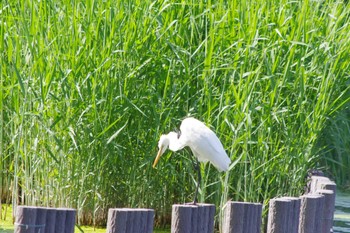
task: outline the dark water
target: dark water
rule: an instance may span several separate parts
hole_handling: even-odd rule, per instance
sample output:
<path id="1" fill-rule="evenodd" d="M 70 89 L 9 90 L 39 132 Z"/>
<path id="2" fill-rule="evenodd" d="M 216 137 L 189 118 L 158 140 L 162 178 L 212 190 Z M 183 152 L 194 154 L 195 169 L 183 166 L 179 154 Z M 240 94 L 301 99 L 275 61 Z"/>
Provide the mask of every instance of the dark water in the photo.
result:
<path id="1" fill-rule="evenodd" d="M 350 193 L 344 194 L 346 193 L 338 193 L 336 197 L 336 210 L 334 218 L 334 233 L 350 233 Z"/>

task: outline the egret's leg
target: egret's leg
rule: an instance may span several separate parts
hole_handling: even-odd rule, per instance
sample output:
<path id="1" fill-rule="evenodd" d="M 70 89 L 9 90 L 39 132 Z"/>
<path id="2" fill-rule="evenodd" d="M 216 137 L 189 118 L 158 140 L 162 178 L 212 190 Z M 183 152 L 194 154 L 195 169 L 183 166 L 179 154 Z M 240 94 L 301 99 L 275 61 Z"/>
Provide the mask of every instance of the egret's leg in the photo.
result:
<path id="1" fill-rule="evenodd" d="M 194 198 L 193 204 L 196 204 L 198 201 L 198 195 L 199 187 L 201 183 L 201 177 L 202 179 L 201 175 L 200 166 L 199 162 L 197 158 L 195 158 L 196 162 L 195 160 L 194 165 L 195 170 L 197 170 L 197 182 Z"/>

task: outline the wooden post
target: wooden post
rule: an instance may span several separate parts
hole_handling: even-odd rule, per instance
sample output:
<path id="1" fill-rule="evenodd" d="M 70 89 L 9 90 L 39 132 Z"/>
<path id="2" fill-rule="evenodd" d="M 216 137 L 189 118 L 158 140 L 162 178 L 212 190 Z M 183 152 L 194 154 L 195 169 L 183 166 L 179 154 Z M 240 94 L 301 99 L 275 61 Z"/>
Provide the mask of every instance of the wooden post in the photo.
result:
<path id="1" fill-rule="evenodd" d="M 56 209 L 52 208 L 47 208 L 46 219 L 45 233 L 55 233 L 55 229 L 56 215 Z"/>
<path id="2" fill-rule="evenodd" d="M 196 205 L 176 204 L 172 205 L 172 216 L 171 229 L 171 233 L 214 233 L 214 224 L 215 206 L 212 204 L 204 204 L 200 203 Z"/>
<path id="3" fill-rule="evenodd" d="M 58 208 L 50 208 L 30 206 L 17 206 L 16 212 L 15 233 L 74 233 L 76 209 Z"/>
<path id="4" fill-rule="evenodd" d="M 197 232 L 210 233 L 214 232 L 214 222 L 215 210 L 215 206 L 216 205 L 203 203 L 198 205 L 198 213 L 202 212 L 205 213 L 201 216 L 199 215 L 197 216 L 198 222 L 197 228 L 198 226 Z"/>
<path id="5" fill-rule="evenodd" d="M 151 233 L 153 232 L 154 218 L 154 210 L 150 209 L 139 209 L 141 213 L 141 222 L 140 227 L 141 225 L 140 232 Z M 143 217 L 144 216 L 146 217 Z"/>
<path id="6" fill-rule="evenodd" d="M 321 228 L 320 232 L 324 233 L 328 233 L 333 231 L 333 222 L 335 207 L 335 206 L 336 184 L 328 178 L 327 177 L 319 176 L 312 176 L 310 182 L 310 193 L 313 194 L 320 194 L 324 196 L 324 209 L 322 213 L 318 213 L 318 214 L 322 220 L 321 224 Z"/>
<path id="7" fill-rule="evenodd" d="M 34 228 L 34 232 L 37 233 L 45 233 L 46 231 L 46 224 L 47 208 L 41 207 L 36 207 L 36 211 L 37 211 L 36 215 L 36 219 L 35 223 L 36 227 Z"/>
<path id="8" fill-rule="evenodd" d="M 260 233 L 261 222 L 262 208 L 262 204 L 258 203 L 240 202 L 229 201 L 225 206 L 223 224 L 223 233 Z"/>
<path id="9" fill-rule="evenodd" d="M 65 208 L 56 208 L 56 214 L 55 221 L 54 225 L 55 233 L 74 233 L 75 220 L 76 216 L 76 211 L 75 209 Z"/>
<path id="10" fill-rule="evenodd" d="M 275 198 L 270 200 L 269 209 L 268 220 L 267 233 L 278 233 L 280 232 L 285 233 L 298 233 L 299 220 L 300 210 L 300 204 L 301 202 L 299 198 L 291 197 L 282 197 L 280 198 Z"/>
<path id="11" fill-rule="evenodd" d="M 74 209 L 67 208 L 66 210 L 65 208 L 66 214 L 65 225 L 65 229 L 64 233 L 74 233 L 74 229 L 76 220 L 76 210 Z"/>
<path id="12" fill-rule="evenodd" d="M 198 215 L 198 208 L 197 208 L 193 205 L 184 205 L 176 204 L 172 206 L 172 212 L 171 229 L 171 233 L 191 233 L 193 229 L 193 232 L 198 232 L 197 218 L 200 213 Z M 193 209 L 197 209 L 195 211 L 191 210 Z M 191 215 L 193 211 L 195 214 Z"/>
<path id="13" fill-rule="evenodd" d="M 292 205 L 290 200 L 281 198 L 275 198 L 270 200 L 269 204 L 268 223 L 267 229 L 267 233 L 289 233 L 288 226 L 288 222 L 290 211 Z"/>
<path id="14" fill-rule="evenodd" d="M 112 208 L 114 209 L 109 209 L 108 214 L 107 233 L 139 233 L 137 232 L 151 233 L 153 232 L 154 210 L 150 209 L 142 209 L 120 208 Z"/>
<path id="15" fill-rule="evenodd" d="M 61 233 L 65 232 L 66 213 L 66 210 L 62 208 L 57 208 L 56 210 L 55 227 L 55 233 Z"/>
<path id="16" fill-rule="evenodd" d="M 113 233 L 122 232 L 126 232 L 127 213 L 127 211 L 123 211 L 123 209 L 109 209 L 108 213 L 107 228 L 107 233 Z"/>
<path id="17" fill-rule="evenodd" d="M 17 206 L 16 211 L 16 216 L 14 233 L 34 233 L 35 228 L 36 224 L 36 216 L 37 210 L 35 207 L 31 206 Z"/>
<path id="18" fill-rule="evenodd" d="M 323 215 L 324 201 L 325 197 L 323 195 L 315 194 L 309 194 L 301 196 L 301 201 L 299 229 L 299 233 L 320 233 L 321 231 L 321 226 Z"/>
<path id="19" fill-rule="evenodd" d="M 328 177 L 318 176 L 312 176 L 311 179 L 310 189 L 310 193 L 315 193 L 319 190 L 325 190 L 323 189 L 332 190 L 335 194 L 336 192 L 336 186 L 335 182 L 331 181 Z"/>
<path id="20" fill-rule="evenodd" d="M 285 199 L 290 201 L 291 203 L 291 204 L 288 215 L 289 216 L 287 220 L 288 232 L 291 233 L 298 233 L 298 230 L 300 213 L 301 199 L 296 197 L 283 197 L 280 199 Z"/>
<path id="21" fill-rule="evenodd" d="M 191 215 L 191 220 L 189 224 L 190 224 L 190 233 L 191 231 L 196 232 L 200 232 L 201 230 L 200 224 L 198 221 L 198 217 L 203 214 L 204 209 L 200 209 L 196 207 L 192 206 L 192 208 L 186 208 L 186 206 L 182 209 L 185 210 L 189 210 Z M 186 215 L 187 214 L 183 215 L 182 214 L 178 215 L 175 212 L 175 215 L 173 210 L 172 217 L 172 218 L 175 217 L 176 216 L 185 217 Z M 175 221 L 172 219 L 171 223 L 173 224 Z M 177 224 L 180 224 L 181 226 L 181 221 Z M 182 232 L 186 232 L 184 231 L 179 231 Z M 174 211 L 174 207 L 173 205 L 173 209 Z"/>
<path id="22" fill-rule="evenodd" d="M 332 230 L 333 226 L 333 222 L 335 207 L 335 193 L 331 190 L 318 190 L 316 193 L 324 196 L 325 197 L 324 202 L 324 209 L 322 219 L 321 225 L 322 224 L 321 228 L 321 233 L 328 233 L 333 232 Z"/>

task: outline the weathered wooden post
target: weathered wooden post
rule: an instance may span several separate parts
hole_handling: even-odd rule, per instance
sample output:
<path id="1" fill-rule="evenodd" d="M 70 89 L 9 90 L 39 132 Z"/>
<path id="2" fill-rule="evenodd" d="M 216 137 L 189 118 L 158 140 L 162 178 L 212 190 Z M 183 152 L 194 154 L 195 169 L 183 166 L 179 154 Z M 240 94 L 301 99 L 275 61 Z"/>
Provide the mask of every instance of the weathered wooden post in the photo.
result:
<path id="1" fill-rule="evenodd" d="M 287 227 L 288 213 L 289 213 L 288 209 L 290 208 L 290 201 L 285 199 L 274 198 L 276 199 L 270 199 L 269 205 L 268 222 L 267 233 L 275 233 L 279 232 L 283 233 L 287 233 Z"/>
<path id="2" fill-rule="evenodd" d="M 172 212 L 171 229 L 171 233 L 189 233 L 198 231 L 197 219 L 198 217 L 198 209 L 193 205 L 186 205 L 174 204 L 172 207 Z"/>
<path id="3" fill-rule="evenodd" d="M 324 196 L 324 207 L 323 214 L 321 222 L 322 226 L 321 227 L 321 233 L 328 233 L 332 232 L 333 225 L 333 221 L 335 208 L 335 193 L 331 190 L 317 190 L 316 193 Z"/>
<path id="4" fill-rule="evenodd" d="M 75 209 L 65 208 L 57 208 L 56 211 L 55 224 L 54 222 L 55 228 L 54 226 L 55 232 L 56 233 L 74 233 L 74 229 L 76 217 L 76 211 Z M 47 223 L 50 225 L 51 225 L 51 223 Z"/>
<path id="5" fill-rule="evenodd" d="M 16 212 L 15 233 L 74 233 L 75 217 L 76 211 L 75 209 L 57 208 L 59 209 L 42 207 L 28 206 L 17 206 Z"/>
<path id="6" fill-rule="evenodd" d="M 211 204 L 202 204 L 200 203 L 196 205 L 176 204 L 175 203 L 172 207 L 171 233 L 214 233 L 214 225 L 215 205 Z"/>
<path id="7" fill-rule="evenodd" d="M 214 232 L 214 221 L 215 211 L 215 207 L 213 204 L 209 204 L 201 203 L 203 204 L 199 204 L 197 208 L 192 209 L 192 216 L 193 222 L 192 227 L 193 225 L 193 230 L 197 227 L 197 231 L 192 232 L 198 232 L 209 233 Z M 193 213 L 198 212 L 197 216 Z M 195 221 L 197 219 L 197 225 Z"/>
<path id="8" fill-rule="evenodd" d="M 292 197 L 284 197 L 280 198 L 275 198 L 270 200 L 269 209 L 268 220 L 267 233 L 298 233 L 299 218 L 300 208 L 300 199 Z"/>
<path id="9" fill-rule="evenodd" d="M 15 233 L 34 233 L 35 228 L 36 224 L 36 218 L 37 210 L 35 207 L 31 206 L 17 206 L 16 211 L 15 229 L 14 230 Z"/>
<path id="10" fill-rule="evenodd" d="M 328 177 L 318 176 L 312 176 L 311 179 L 310 189 L 310 193 L 315 193 L 319 190 L 332 190 L 335 194 L 336 192 L 336 186 L 335 182 L 331 181 Z"/>
<path id="11" fill-rule="evenodd" d="M 300 213 L 301 199 L 296 197 L 282 197 L 282 199 L 286 199 L 291 201 L 291 207 L 289 211 L 288 225 L 289 227 L 289 233 L 298 233 L 298 229 L 299 223 Z"/>
<path id="12" fill-rule="evenodd" d="M 108 212 L 107 233 L 152 233 L 153 231 L 154 214 L 154 210 L 150 209 L 143 209 L 121 208 L 111 208 Z"/>
<path id="13" fill-rule="evenodd" d="M 56 210 L 55 227 L 55 233 L 61 233 L 65 232 L 66 213 L 66 210 L 61 208 L 57 208 Z"/>
<path id="14" fill-rule="evenodd" d="M 55 229 L 56 215 L 56 209 L 52 208 L 47 208 L 46 219 L 45 233 L 55 233 Z"/>
<path id="15" fill-rule="evenodd" d="M 37 233 L 45 233 L 46 231 L 46 222 L 47 208 L 43 207 L 36 207 L 36 211 L 37 211 L 36 215 L 36 219 L 35 223 L 36 227 L 34 228 L 34 232 Z"/>
<path id="16" fill-rule="evenodd" d="M 126 211 L 122 209 L 109 209 L 108 213 L 107 228 L 107 233 L 126 232 L 127 215 L 127 211 Z"/>
<path id="17" fill-rule="evenodd" d="M 148 232 L 152 233 L 153 232 L 154 218 L 154 210 L 150 209 L 140 209 L 141 213 L 141 222 L 140 227 L 141 225 L 140 231 L 148 233 Z M 146 218 L 142 216 L 147 215 L 147 218 Z"/>
<path id="18" fill-rule="evenodd" d="M 300 219 L 299 228 L 299 233 L 320 233 L 321 231 L 321 226 L 323 215 L 324 201 L 325 197 L 323 195 L 315 194 L 307 194 L 300 197 L 301 199 Z"/>
<path id="19" fill-rule="evenodd" d="M 66 212 L 65 226 L 65 230 L 64 233 L 74 233 L 74 230 L 76 218 L 76 210 L 74 209 L 68 208 L 63 210 Z"/>
<path id="20" fill-rule="evenodd" d="M 226 203 L 224 213 L 223 226 L 222 233 L 260 233 L 261 222 L 262 208 L 262 204 L 258 203 L 240 202 L 230 201 Z"/>
<path id="21" fill-rule="evenodd" d="M 324 196 L 324 208 L 323 213 L 318 213 L 318 214 L 322 220 L 321 224 L 322 224 L 320 233 L 327 233 L 332 232 L 335 207 L 336 184 L 328 178 L 323 176 L 312 176 L 310 182 L 310 193 L 313 194 L 320 194 Z"/>

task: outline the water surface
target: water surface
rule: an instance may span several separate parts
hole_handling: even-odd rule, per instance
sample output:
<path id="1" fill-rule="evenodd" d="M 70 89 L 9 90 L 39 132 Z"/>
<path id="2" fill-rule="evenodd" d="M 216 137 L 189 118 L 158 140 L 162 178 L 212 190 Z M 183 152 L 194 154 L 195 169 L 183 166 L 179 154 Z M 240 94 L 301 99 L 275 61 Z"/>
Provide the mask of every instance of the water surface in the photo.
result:
<path id="1" fill-rule="evenodd" d="M 336 201 L 335 206 L 336 204 L 336 209 L 334 219 L 334 233 L 350 233 L 350 193 L 340 193 L 338 192 L 336 197 Z"/>

